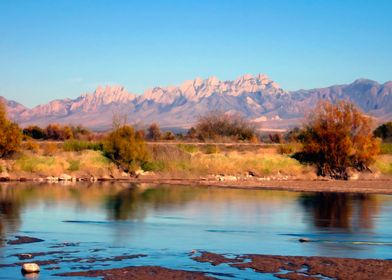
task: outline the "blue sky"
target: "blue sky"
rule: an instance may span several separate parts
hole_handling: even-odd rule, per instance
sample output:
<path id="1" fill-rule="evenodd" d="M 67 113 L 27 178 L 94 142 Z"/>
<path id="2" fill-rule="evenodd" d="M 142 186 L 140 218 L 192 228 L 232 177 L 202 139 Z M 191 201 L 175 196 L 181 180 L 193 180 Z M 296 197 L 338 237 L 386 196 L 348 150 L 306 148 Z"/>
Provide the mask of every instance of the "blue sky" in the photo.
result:
<path id="1" fill-rule="evenodd" d="M 392 1 L 296 0 L 245 1 L 235 0 L 134 1 L 106 0 L 33 0 L 0 0 L 0 95 L 31 106 L 58 98 L 75 97 L 84 92 L 91 92 L 100 84 L 119 84 L 125 86 L 130 92 L 141 93 L 148 88 L 159 85 L 176 85 L 198 76 L 204 78 L 214 75 L 223 80 L 233 79 L 246 73 L 265 73 L 287 90 L 318 87 L 341 83 L 348 83 L 362 77 L 384 82 L 392 79 Z"/>

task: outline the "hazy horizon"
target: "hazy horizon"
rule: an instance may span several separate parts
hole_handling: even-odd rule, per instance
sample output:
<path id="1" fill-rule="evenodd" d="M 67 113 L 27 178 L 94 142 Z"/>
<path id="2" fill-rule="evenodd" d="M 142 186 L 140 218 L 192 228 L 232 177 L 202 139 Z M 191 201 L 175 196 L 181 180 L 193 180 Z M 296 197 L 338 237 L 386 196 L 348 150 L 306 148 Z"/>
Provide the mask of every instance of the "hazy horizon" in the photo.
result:
<path id="1" fill-rule="evenodd" d="M 46 0 L 30 1 L 6 1 L 0 1 L 0 95 L 30 107 L 56 99 L 74 98 L 83 93 L 92 92 L 99 85 L 123 85 L 129 92 L 141 94 L 147 89 L 156 86 L 179 85 L 186 80 L 215 76 L 222 80 L 232 80 L 246 73 L 264 73 L 286 90 L 308 89 L 350 83 L 359 78 L 367 78 L 383 83 L 392 79 L 392 39 L 390 32 L 392 25 L 389 14 L 392 7 L 391 1 L 287 1 L 154 1 L 142 2 L 97 0 L 93 1 L 50 1 Z"/>

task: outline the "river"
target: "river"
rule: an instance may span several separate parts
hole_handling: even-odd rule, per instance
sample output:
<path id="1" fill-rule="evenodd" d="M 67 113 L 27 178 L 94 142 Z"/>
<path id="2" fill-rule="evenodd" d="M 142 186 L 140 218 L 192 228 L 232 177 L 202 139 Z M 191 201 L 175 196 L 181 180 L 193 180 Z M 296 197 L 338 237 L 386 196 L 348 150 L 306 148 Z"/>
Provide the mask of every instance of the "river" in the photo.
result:
<path id="1" fill-rule="evenodd" d="M 52 275 L 63 272 L 126 266 L 157 265 L 175 269 L 206 271 L 217 278 L 226 279 L 238 278 L 257 279 L 253 271 L 243 271 L 225 266 L 214 267 L 208 264 L 193 261 L 188 254 L 203 251 L 228 254 L 262 254 L 392 259 L 392 196 L 384 195 L 297 192 L 266 190 L 253 190 L 222 188 L 119 183 L 66 184 L 5 183 L 0 185 L 0 265 L 0 279 L 24 279 L 20 272 L 20 266 L 6 266 L 20 261 L 15 254 L 41 252 L 54 252 L 54 254 L 37 256 L 33 261 L 55 259 L 56 263 L 43 266 L 39 279 L 68 279 Z M 35 243 L 10 245 L 6 241 L 13 240 L 17 236 L 31 236 L 45 241 Z M 145 254 L 139 257 L 117 260 L 109 259 L 115 256 L 132 255 Z M 311 242 L 299 242 L 300 237 Z M 89 262 L 82 259 L 95 259 Z"/>

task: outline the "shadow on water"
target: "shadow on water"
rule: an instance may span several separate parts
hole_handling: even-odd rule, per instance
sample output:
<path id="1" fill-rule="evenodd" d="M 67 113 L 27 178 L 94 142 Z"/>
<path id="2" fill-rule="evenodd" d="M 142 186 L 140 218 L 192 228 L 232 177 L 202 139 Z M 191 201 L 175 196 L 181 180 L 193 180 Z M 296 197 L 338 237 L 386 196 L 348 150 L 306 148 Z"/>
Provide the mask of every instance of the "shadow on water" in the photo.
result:
<path id="1" fill-rule="evenodd" d="M 310 214 L 311 221 L 314 226 L 318 228 L 338 228 L 347 231 L 352 231 L 360 229 L 364 229 L 371 230 L 374 226 L 373 218 L 379 211 L 379 202 L 372 195 L 360 194 L 328 193 L 317 193 L 313 194 L 307 193 L 300 196 L 300 201 L 306 212 Z"/>

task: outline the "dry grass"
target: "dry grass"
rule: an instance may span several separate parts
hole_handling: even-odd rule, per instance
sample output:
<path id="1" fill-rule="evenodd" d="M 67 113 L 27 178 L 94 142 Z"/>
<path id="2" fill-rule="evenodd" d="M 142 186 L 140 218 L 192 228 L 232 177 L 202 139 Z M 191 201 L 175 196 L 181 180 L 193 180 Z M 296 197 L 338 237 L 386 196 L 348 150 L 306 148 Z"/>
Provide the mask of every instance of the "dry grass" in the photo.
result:
<path id="1" fill-rule="evenodd" d="M 308 173 L 314 171 L 309 167 L 303 166 L 297 161 L 287 156 L 278 154 L 275 148 L 271 149 L 265 149 L 263 148 L 253 152 L 245 151 L 237 151 L 219 152 L 219 149 L 208 149 L 203 152 L 200 151 L 196 152 L 192 149 L 192 153 L 188 152 L 182 147 L 157 146 L 152 148 L 152 155 L 153 159 L 152 163 L 148 166 L 150 170 L 157 171 L 164 175 L 168 175 L 185 177 L 189 177 L 221 174 L 238 176 L 247 174 L 250 171 L 260 176 L 279 175 L 298 175 Z"/>
<path id="2" fill-rule="evenodd" d="M 46 153 L 39 155 L 27 150 L 23 155 L 16 160 L 12 171 L 20 171 L 30 173 L 35 173 L 44 176 L 58 176 L 63 173 L 72 174 L 76 172 L 80 174 L 96 174 L 102 176 L 108 173 L 111 168 L 113 168 L 113 164 L 108 159 L 103 156 L 101 152 L 95 151 L 88 150 L 80 152 L 58 152 L 52 156 L 45 155 Z"/>
<path id="3" fill-rule="evenodd" d="M 383 174 L 390 175 L 392 175 L 392 155 L 390 154 L 386 154 L 388 155 L 382 155 L 378 156 L 374 165 L 375 168 Z"/>

